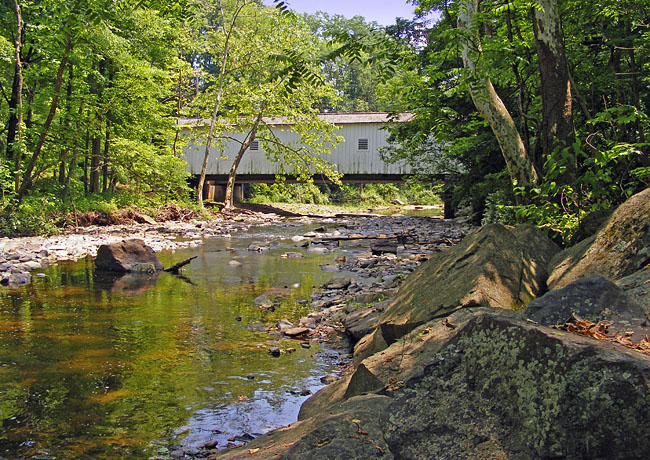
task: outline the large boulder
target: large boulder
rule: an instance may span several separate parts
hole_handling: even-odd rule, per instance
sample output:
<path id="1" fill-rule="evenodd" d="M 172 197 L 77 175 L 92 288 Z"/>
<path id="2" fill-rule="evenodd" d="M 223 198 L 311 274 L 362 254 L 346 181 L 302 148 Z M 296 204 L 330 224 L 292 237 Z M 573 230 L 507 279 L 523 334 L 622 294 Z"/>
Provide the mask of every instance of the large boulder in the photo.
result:
<path id="1" fill-rule="evenodd" d="M 433 361 L 426 363 L 422 375 L 405 382 L 401 392 L 387 409 L 391 415 L 384 436 L 394 456 L 401 459 L 430 458 L 477 459 L 486 458 L 531 459 L 645 459 L 650 451 L 650 425 L 643 422 L 650 416 L 650 357 L 614 344 L 572 334 L 559 334 L 556 330 L 487 313 L 471 321 L 448 341 Z"/>
<path id="2" fill-rule="evenodd" d="M 355 364 L 374 353 L 385 348 L 416 327 L 438 317 L 443 317 L 458 309 L 466 307 L 489 307 L 509 309 L 522 309 L 533 299 L 546 291 L 547 266 L 559 249 L 544 233 L 535 227 L 526 225 L 511 229 L 499 224 L 490 224 L 469 235 L 457 246 L 436 254 L 406 278 L 393 301 L 380 318 L 378 328 L 359 342 L 355 348 Z"/>
<path id="3" fill-rule="evenodd" d="M 432 361 L 445 343 L 470 321 L 481 315 L 491 312 L 493 308 L 469 308 L 457 310 L 447 317 L 434 320 L 418 327 L 391 345 L 359 362 L 352 373 L 322 389 L 303 403 L 299 413 L 299 421 L 329 411 L 336 405 L 349 398 L 381 389 L 388 394 L 390 389 L 411 378 L 422 375 L 423 364 Z M 499 310 L 500 314 L 517 319 L 521 318 L 521 312 Z"/>
<path id="4" fill-rule="evenodd" d="M 650 312 L 650 263 L 642 269 L 617 281 L 617 285 L 623 289 L 627 295 L 631 297 L 636 302 L 647 312 Z"/>
<path id="5" fill-rule="evenodd" d="M 164 267 L 151 247 L 147 246 L 141 239 L 130 239 L 117 243 L 101 245 L 98 249 L 97 255 L 95 261 L 95 266 L 99 271 L 120 272 L 151 273 L 162 271 Z"/>
<path id="6" fill-rule="evenodd" d="M 549 288 L 556 289 L 564 287 L 581 277 L 594 274 L 602 275 L 612 280 L 616 280 L 636 272 L 641 269 L 650 262 L 650 187 L 630 198 L 615 210 L 607 222 L 597 234 L 558 254 L 552 262 L 552 271 L 548 280 Z"/>

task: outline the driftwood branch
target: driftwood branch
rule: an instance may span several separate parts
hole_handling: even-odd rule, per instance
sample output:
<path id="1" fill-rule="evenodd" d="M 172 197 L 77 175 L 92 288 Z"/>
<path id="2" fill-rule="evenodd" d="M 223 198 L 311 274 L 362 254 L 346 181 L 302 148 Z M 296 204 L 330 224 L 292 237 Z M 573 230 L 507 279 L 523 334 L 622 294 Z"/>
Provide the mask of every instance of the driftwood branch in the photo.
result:
<path id="1" fill-rule="evenodd" d="M 191 262 L 191 261 L 197 257 L 198 256 L 193 256 L 178 263 L 164 270 L 166 272 L 175 273 L 175 274 L 179 273 L 180 269 Z"/>

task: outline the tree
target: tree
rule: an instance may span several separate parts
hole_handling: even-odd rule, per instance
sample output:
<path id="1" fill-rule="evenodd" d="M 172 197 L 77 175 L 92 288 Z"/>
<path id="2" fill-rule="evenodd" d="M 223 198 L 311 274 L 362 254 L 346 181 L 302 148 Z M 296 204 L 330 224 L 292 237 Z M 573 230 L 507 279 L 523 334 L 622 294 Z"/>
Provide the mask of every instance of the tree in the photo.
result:
<path id="1" fill-rule="evenodd" d="M 211 52 L 203 56 L 201 63 L 207 70 L 216 69 L 217 75 L 212 76 L 206 71 L 203 93 L 194 101 L 194 106 L 204 111 L 209 110 L 209 125 L 201 177 L 197 191 L 199 203 L 202 203 L 202 186 L 213 141 L 218 145 L 227 140 L 235 140 L 233 133 L 245 133 L 231 167 L 226 192 L 225 207 L 231 208 L 236 171 L 241 159 L 252 142 L 257 138 L 269 158 L 284 164 L 287 172 L 307 179 L 314 172 L 321 172 L 336 179 L 335 171 L 319 156 L 328 151 L 327 143 L 337 141 L 332 134 L 333 127 L 321 121 L 317 116 L 317 111 L 312 105 L 321 98 L 332 96 L 332 89 L 321 81 L 313 50 L 317 48 L 315 40 L 302 20 L 290 13 L 285 13 L 275 8 L 263 7 L 252 1 L 234 0 L 217 4 L 215 11 L 208 10 L 204 22 L 206 49 Z M 292 123 L 292 129 L 301 136 L 301 141 L 293 145 L 282 144 L 274 134 L 272 126 L 265 121 L 265 117 L 279 117 Z"/>
<path id="2" fill-rule="evenodd" d="M 477 64 L 482 61 L 483 52 L 479 32 L 482 25 L 478 20 L 479 0 L 467 0 L 461 5 L 458 20 L 458 28 L 465 33 L 462 40 L 462 56 L 465 67 L 469 72 L 469 88 L 472 99 L 477 109 L 486 120 L 494 133 L 500 146 L 514 185 L 528 189 L 537 183 L 537 174 L 527 152 L 518 130 L 509 112 L 496 92 L 491 80 Z"/>
<path id="3" fill-rule="evenodd" d="M 410 65 L 413 73 L 403 81 L 401 99 L 408 105 L 404 109 L 419 113 L 417 119 L 396 129 L 396 139 L 411 149 L 394 149 L 392 153 L 416 161 L 435 148 L 463 164 L 466 172 L 459 184 L 470 183 L 473 190 L 469 195 L 479 197 L 497 193 L 489 184 L 500 166 L 490 152 L 495 142 L 487 142 L 485 127 L 489 129 L 507 166 L 510 186 L 499 192 L 500 203 L 514 198 L 529 183 L 525 197 L 532 205 L 519 208 L 522 217 L 560 227 L 575 226 L 582 215 L 591 209 L 611 206 L 650 182 L 644 140 L 648 130 L 647 116 L 648 92 L 639 82 L 646 78 L 643 65 L 648 62 L 647 29 L 650 7 L 648 2 L 583 1 L 498 2 L 490 0 L 427 1 L 416 1 L 422 14 L 434 10 L 438 16 L 426 27 L 424 38 L 415 25 L 392 27 L 398 38 L 407 37 L 416 56 Z M 474 180 L 465 182 L 466 176 L 473 176 Z"/>
<path id="4" fill-rule="evenodd" d="M 25 2 L 20 10 L 16 1 L 13 9 L 22 14 L 14 15 L 13 27 L 4 14 L 0 36 L 17 44 L 10 68 L 0 61 L 0 87 L 13 87 L 11 98 L 5 98 L 6 105 L 0 104 L 0 114 L 6 122 L 7 145 L 3 152 L 15 178 L 13 191 L 3 185 L 3 192 L 13 201 L 5 211 L 17 209 L 25 197 L 33 192 L 36 181 L 46 185 L 59 200 L 77 187 L 80 173 L 79 158 L 93 159 L 82 166 L 86 191 L 96 193 L 113 189 L 120 180 L 128 187 L 138 187 L 147 182 L 150 189 L 179 189 L 184 180 L 179 158 L 174 158 L 166 140 L 167 133 L 174 130 L 173 105 L 166 99 L 173 87 L 171 77 L 183 64 L 177 53 L 181 16 L 176 7 L 165 9 L 151 1 L 112 2 L 104 0 L 65 2 L 58 0 L 43 0 L 39 2 Z M 162 177 L 157 175 L 163 163 L 166 171 Z M 88 175 L 88 166 L 91 162 L 93 167 Z M 24 123 L 17 120 L 24 115 Z"/>

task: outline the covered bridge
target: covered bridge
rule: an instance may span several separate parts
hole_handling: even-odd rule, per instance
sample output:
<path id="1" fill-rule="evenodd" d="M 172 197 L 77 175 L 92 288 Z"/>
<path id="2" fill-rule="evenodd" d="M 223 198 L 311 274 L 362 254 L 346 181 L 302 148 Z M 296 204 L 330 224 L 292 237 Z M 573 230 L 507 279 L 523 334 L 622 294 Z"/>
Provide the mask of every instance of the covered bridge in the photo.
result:
<path id="1" fill-rule="evenodd" d="M 384 127 L 390 123 L 398 123 L 410 120 L 414 115 L 406 113 L 390 118 L 388 113 L 326 113 L 317 115 L 322 119 L 337 126 L 336 134 L 344 139 L 332 149 L 330 154 L 323 157 L 330 163 L 335 165 L 339 173 L 343 174 L 342 181 L 350 183 L 379 182 L 398 182 L 411 171 L 405 163 L 387 163 L 382 160 L 379 153 L 380 149 L 387 146 L 389 133 Z M 268 160 L 259 142 L 254 140 L 242 160 L 237 171 L 237 180 L 239 184 L 257 182 L 272 183 L 281 171 L 281 165 Z M 207 198 L 215 198 L 214 194 L 220 195 L 220 190 L 224 185 L 234 157 L 241 145 L 235 140 L 228 140 L 211 148 L 211 152 L 207 168 L 205 193 Z M 178 122 L 188 132 L 193 129 L 197 141 L 191 142 L 184 148 L 183 158 L 188 164 L 188 171 L 197 177 L 201 171 L 205 147 L 201 140 L 200 129 L 205 130 L 208 123 L 195 119 L 183 119 Z M 272 129 L 277 138 L 284 143 L 295 144 L 299 141 L 299 137 L 291 128 L 291 123 L 275 118 L 266 118 L 262 121 Z M 243 133 L 232 133 L 227 136 L 240 140 L 244 138 Z"/>

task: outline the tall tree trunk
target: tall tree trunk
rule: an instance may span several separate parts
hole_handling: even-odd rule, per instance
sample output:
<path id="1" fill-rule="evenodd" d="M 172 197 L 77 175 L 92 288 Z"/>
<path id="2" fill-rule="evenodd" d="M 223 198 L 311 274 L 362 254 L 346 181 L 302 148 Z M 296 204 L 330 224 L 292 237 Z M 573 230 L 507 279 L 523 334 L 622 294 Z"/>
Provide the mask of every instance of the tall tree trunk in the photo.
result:
<path id="1" fill-rule="evenodd" d="M 477 59 L 482 53 L 480 38 L 476 32 L 477 28 L 473 23 L 478 9 L 478 0 L 464 0 L 458 19 L 458 28 L 466 33 L 462 45 L 462 56 L 464 65 L 471 73 L 469 88 L 471 97 L 477 109 L 487 121 L 496 137 L 505 160 L 513 186 L 529 189 L 538 181 L 537 173 L 528 155 L 521 137 L 511 116 L 504 104 L 496 92 L 490 79 L 477 69 Z"/>
<path id="2" fill-rule="evenodd" d="M 225 209 L 232 209 L 234 206 L 233 199 L 236 173 L 239 165 L 244 154 L 256 137 L 256 133 L 266 108 L 266 103 L 262 103 L 260 110 L 251 128 L 234 159 L 228 177 L 224 201 L 224 205 Z"/>
<path id="3" fill-rule="evenodd" d="M 102 169 L 102 192 L 108 192 L 109 174 L 109 165 L 110 143 L 110 122 L 108 119 L 106 122 L 106 130 L 104 147 L 104 151 Z"/>
<path id="4" fill-rule="evenodd" d="M 91 144 L 90 167 L 90 180 L 89 193 L 100 193 L 100 170 L 101 148 L 101 143 L 102 139 L 98 134 L 92 140 Z"/>
<path id="5" fill-rule="evenodd" d="M 50 109 L 33 153 L 23 176 L 22 182 L 16 196 L 16 200 L 10 209 L 14 209 L 19 206 L 28 190 L 31 188 L 34 177 L 32 176 L 37 162 L 39 158 L 46 139 L 49 133 L 50 128 L 58 107 L 58 103 L 63 77 L 63 72 L 66 66 L 73 47 L 71 37 L 67 35 L 64 53 L 60 62 L 57 73 L 53 95 L 50 105 Z"/>
<path id="6" fill-rule="evenodd" d="M 63 124 L 66 132 L 70 132 L 70 119 L 72 100 L 72 91 L 73 69 L 73 64 L 69 62 L 68 71 L 68 80 L 66 90 L 66 115 Z M 68 181 L 66 177 L 67 163 L 67 153 L 70 149 L 62 149 L 59 160 L 60 161 L 59 168 L 59 184 L 65 187 L 63 190 L 65 195 L 66 188 L 65 186 Z"/>
<path id="7" fill-rule="evenodd" d="M 16 193 L 20 190 L 20 171 L 22 160 L 22 153 L 23 149 L 22 142 L 23 112 L 23 103 L 22 98 L 23 80 L 21 56 L 23 24 L 21 10 L 18 0 L 14 0 L 14 5 L 16 20 L 15 55 L 15 71 L 14 82 L 12 86 L 12 93 L 11 100 L 15 102 L 15 111 L 10 116 L 7 148 L 9 154 L 10 150 L 13 154 L 7 156 L 14 159 L 14 184 Z M 15 125 L 11 126 L 13 120 L 15 120 Z M 14 139 L 9 139 L 10 135 Z"/>
<path id="8" fill-rule="evenodd" d="M 209 157 L 211 143 L 214 137 L 214 131 L 219 111 L 224 88 L 225 76 L 229 59 L 230 45 L 230 41 L 237 19 L 243 8 L 248 4 L 245 0 L 243 3 L 238 5 L 226 30 L 225 17 L 223 7 L 220 3 L 219 9 L 221 14 L 223 31 L 225 35 L 224 50 L 221 65 L 216 97 L 205 148 L 204 153 L 204 157 L 197 187 L 197 199 L 200 206 L 203 207 L 203 190 Z"/>
<path id="9" fill-rule="evenodd" d="M 101 159 L 102 154 L 101 147 L 102 143 L 101 128 L 98 129 L 91 142 L 90 175 L 89 193 L 100 193 L 100 181 Z M 105 77 L 107 63 L 105 57 L 100 57 L 98 65 L 98 72 L 101 77 Z M 98 96 L 98 99 L 101 103 L 103 90 L 103 82 L 94 81 L 94 90 Z M 102 118 L 98 117 L 97 120 L 100 128 L 102 124 Z"/>
<path id="10" fill-rule="evenodd" d="M 544 156 L 550 155 L 557 148 L 567 147 L 573 143 L 574 137 L 574 129 L 572 117 L 572 102 L 570 78 L 557 0 L 539 0 L 539 8 L 532 8 L 533 20 L 533 28 L 538 56 L 541 79 L 542 113 L 542 144 Z M 567 165 L 567 170 L 563 176 L 563 182 L 568 183 L 574 179 L 576 170 L 576 162 Z"/>

